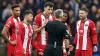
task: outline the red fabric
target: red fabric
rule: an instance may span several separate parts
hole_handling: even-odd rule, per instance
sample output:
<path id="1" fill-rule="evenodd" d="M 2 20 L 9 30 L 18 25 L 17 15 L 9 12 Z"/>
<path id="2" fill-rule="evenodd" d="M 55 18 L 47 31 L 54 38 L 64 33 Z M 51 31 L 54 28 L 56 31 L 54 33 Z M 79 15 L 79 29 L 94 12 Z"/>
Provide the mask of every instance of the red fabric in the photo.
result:
<path id="1" fill-rule="evenodd" d="M 40 49 L 44 50 L 46 46 L 47 45 L 42 45 L 41 37 L 41 33 L 40 31 L 37 35 L 36 40 L 37 45 Z M 41 15 L 44 15 L 41 13 L 35 16 L 34 24 L 35 24 L 39 27 L 43 26 L 42 25 Z M 48 33 L 46 31 L 46 42 L 47 44 L 48 37 Z M 53 20 L 55 20 L 55 17 L 52 15 L 51 15 Z M 47 20 L 49 20 L 49 18 L 44 18 Z M 39 54 L 37 55 L 39 56 Z"/>
<path id="2" fill-rule="evenodd" d="M 5 26 L 3 27 L 8 27 L 9 29 L 8 34 L 10 41 L 12 41 L 17 40 L 17 44 L 15 45 L 11 45 L 8 41 L 7 45 L 8 51 L 8 56 L 12 55 L 10 54 L 15 54 L 17 52 L 22 52 L 23 51 L 22 46 L 20 43 L 21 43 L 20 39 L 19 30 L 19 22 L 21 21 L 17 20 L 15 21 L 17 21 L 17 25 L 15 25 L 14 19 L 15 19 L 12 15 L 11 18 L 10 16 L 6 22 Z"/>
<path id="3" fill-rule="evenodd" d="M 23 56 L 25 55 L 21 53 L 17 53 L 13 56 Z"/>
<path id="4" fill-rule="evenodd" d="M 32 55 L 27 53 L 26 56 L 30 56 Z"/>
<path id="5" fill-rule="evenodd" d="M 38 24 L 38 27 L 41 27 L 42 26 L 42 22 L 41 17 L 42 13 L 41 13 L 37 15 L 36 14 L 34 22 L 37 26 Z M 36 42 L 39 47 L 39 48 L 44 49 L 45 49 L 45 45 L 42 45 L 41 40 L 41 33 L 40 31 L 37 35 L 36 40 Z M 48 34 L 46 31 L 46 41 L 47 43 Z M 53 20 L 55 20 L 55 17 L 52 15 Z M 48 19 L 50 18 L 45 18 Z"/>
<path id="6" fill-rule="evenodd" d="M 33 39 L 31 41 L 32 46 L 38 51 L 39 51 L 39 47 L 38 47 Z"/>
<path id="7" fill-rule="evenodd" d="M 92 50 L 75 50 L 75 56 L 92 56 Z"/>
<path id="8" fill-rule="evenodd" d="M 34 41 L 33 36 L 32 38 L 33 32 L 31 25 L 27 25 L 28 29 L 28 37 L 27 38 L 28 40 L 26 44 L 27 44 L 26 52 L 30 54 L 30 50 L 29 52 L 30 46 L 28 46 L 32 44 L 33 47 L 37 49 L 35 50 L 39 50 L 39 49 L 35 42 Z M 25 30 L 26 30 L 23 22 L 20 22 L 20 31 L 22 44 L 24 45 L 25 34 Z"/>
<path id="9" fill-rule="evenodd" d="M 98 42 L 97 42 L 97 33 L 96 33 L 96 28 L 94 22 L 88 19 L 87 19 L 89 21 L 88 31 L 87 31 L 87 45 L 86 45 L 86 50 L 92 50 L 92 42 L 93 42 L 93 44 L 97 44 Z M 83 36 L 79 36 L 79 49 L 82 50 L 82 44 L 83 43 L 82 40 L 83 40 Z M 79 31 L 81 30 L 84 30 L 84 24 L 86 21 L 85 22 L 82 22 L 80 23 Z M 76 29 L 75 38 L 74 38 L 73 44 L 77 44 L 77 29 Z M 84 31 L 83 32 L 79 32 L 80 35 L 82 35 L 84 33 Z M 90 39 L 90 36 L 92 35 L 92 40 Z M 76 26 L 76 28 L 78 27 Z M 91 42 L 91 41 L 93 41 Z"/>

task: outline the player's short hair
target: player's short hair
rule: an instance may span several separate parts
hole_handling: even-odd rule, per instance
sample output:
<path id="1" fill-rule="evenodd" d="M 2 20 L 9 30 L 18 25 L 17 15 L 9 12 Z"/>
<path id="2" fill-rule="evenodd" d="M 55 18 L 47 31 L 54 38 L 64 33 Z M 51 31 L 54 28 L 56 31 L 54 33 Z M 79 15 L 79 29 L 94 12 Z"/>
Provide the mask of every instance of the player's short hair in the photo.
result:
<path id="1" fill-rule="evenodd" d="M 33 12 L 30 10 L 26 10 L 25 12 L 24 10 L 23 16 L 31 14 L 33 15 Z"/>
<path id="2" fill-rule="evenodd" d="M 13 4 L 15 5 L 12 5 L 11 9 L 13 10 L 14 8 L 21 7 L 17 4 Z"/>
<path id="3" fill-rule="evenodd" d="M 61 18 L 59 17 L 63 16 L 63 10 L 62 9 L 58 9 L 56 10 L 55 10 L 54 14 L 56 18 Z"/>
<path id="4" fill-rule="evenodd" d="M 90 11 L 86 8 L 81 8 L 78 10 L 82 10 L 88 13 Z"/>
<path id="5" fill-rule="evenodd" d="M 54 7 L 54 4 L 51 2 L 46 2 L 44 5 L 44 7 L 51 6 L 49 7 Z"/>

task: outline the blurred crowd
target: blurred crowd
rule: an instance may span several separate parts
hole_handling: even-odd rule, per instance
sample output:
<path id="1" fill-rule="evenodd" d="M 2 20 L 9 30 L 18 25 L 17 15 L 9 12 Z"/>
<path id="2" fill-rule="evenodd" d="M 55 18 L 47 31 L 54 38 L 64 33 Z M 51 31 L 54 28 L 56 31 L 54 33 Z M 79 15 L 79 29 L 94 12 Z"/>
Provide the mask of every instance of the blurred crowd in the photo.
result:
<path id="1" fill-rule="evenodd" d="M 99 39 L 100 35 L 100 0 L 0 0 L 0 34 L 1 32 L 3 27 L 8 17 L 12 15 L 11 10 L 11 5 L 14 4 L 19 4 L 19 5 L 21 8 L 21 13 L 20 17 L 22 21 L 23 19 L 23 12 L 28 9 L 28 10 L 32 10 L 34 14 L 34 16 L 37 15 L 37 14 L 42 12 L 44 8 L 44 3 L 48 1 L 50 1 L 54 3 L 54 10 L 59 8 L 62 9 L 68 10 L 69 14 L 70 21 L 70 25 L 73 38 L 75 34 L 75 24 L 78 19 L 79 21 L 78 12 L 79 8 L 83 7 L 84 8 L 88 8 L 89 9 L 89 13 L 88 18 L 92 20 L 93 20 L 96 25 L 98 35 L 98 39 L 99 43 L 98 42 L 99 46 L 97 47 L 100 47 L 100 43 L 99 45 L 100 41 L 100 37 Z M 1 49 L 1 47 L 4 46 L 6 47 L 5 44 L 2 45 L 4 42 L 2 38 L 1 38 L 0 38 L 0 51 Z M 4 52 L 6 50 L 4 47 Z M 1 37 L 3 36 L 0 35 L 0 37 Z M 100 51 L 99 49 L 98 53 Z M 2 56 L 4 56 L 3 54 Z M 0 53 L 1 55 L 1 52 Z"/>

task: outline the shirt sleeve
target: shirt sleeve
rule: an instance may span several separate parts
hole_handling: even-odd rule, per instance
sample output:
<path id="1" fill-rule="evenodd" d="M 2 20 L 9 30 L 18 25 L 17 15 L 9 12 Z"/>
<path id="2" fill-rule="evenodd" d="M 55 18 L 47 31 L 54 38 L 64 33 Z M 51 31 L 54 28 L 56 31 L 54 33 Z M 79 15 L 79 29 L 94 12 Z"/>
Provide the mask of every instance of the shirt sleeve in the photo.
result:
<path id="1" fill-rule="evenodd" d="M 90 25 L 90 30 L 91 32 L 93 45 L 97 45 L 98 41 L 97 43 L 97 35 L 96 28 L 94 22 L 91 22 Z"/>
<path id="2" fill-rule="evenodd" d="M 32 37 L 31 43 L 34 48 L 38 51 L 39 51 L 39 48 L 36 44 L 33 38 Z"/>
<path id="3" fill-rule="evenodd" d="M 37 15 L 34 20 L 34 25 L 40 26 L 41 22 L 40 20 L 40 16 Z"/>
<path id="4" fill-rule="evenodd" d="M 9 28 L 13 26 L 13 24 L 14 24 L 10 18 L 6 21 L 6 24 L 4 26 Z"/>

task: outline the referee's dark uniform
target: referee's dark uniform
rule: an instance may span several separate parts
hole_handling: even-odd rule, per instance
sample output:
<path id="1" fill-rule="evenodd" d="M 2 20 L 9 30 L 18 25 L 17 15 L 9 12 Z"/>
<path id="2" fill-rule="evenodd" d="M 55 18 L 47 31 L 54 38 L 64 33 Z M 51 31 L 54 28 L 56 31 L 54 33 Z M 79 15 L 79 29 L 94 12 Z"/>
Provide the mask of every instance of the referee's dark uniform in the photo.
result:
<path id="1" fill-rule="evenodd" d="M 53 21 L 49 21 L 46 26 L 46 30 L 48 33 L 48 43 L 45 50 L 44 51 L 44 56 L 63 56 L 62 43 L 64 38 L 65 39 L 66 39 L 68 35 L 67 32 L 67 26 L 59 21 L 57 20 Z"/>

